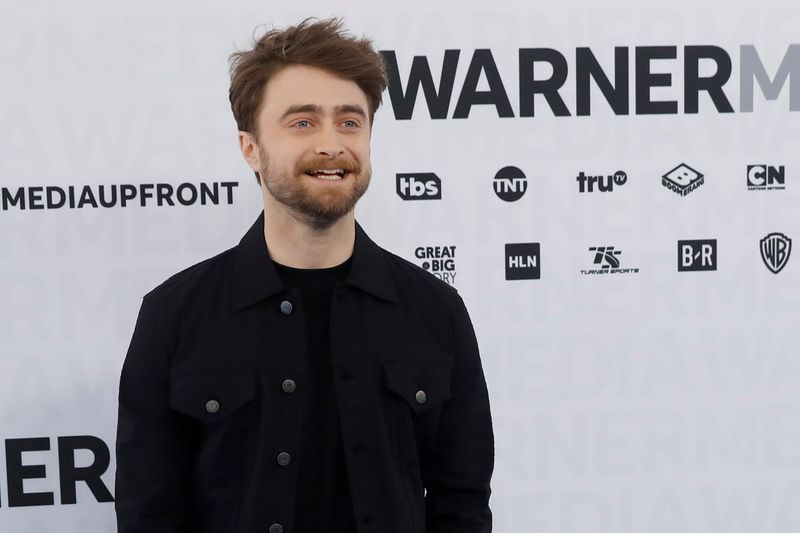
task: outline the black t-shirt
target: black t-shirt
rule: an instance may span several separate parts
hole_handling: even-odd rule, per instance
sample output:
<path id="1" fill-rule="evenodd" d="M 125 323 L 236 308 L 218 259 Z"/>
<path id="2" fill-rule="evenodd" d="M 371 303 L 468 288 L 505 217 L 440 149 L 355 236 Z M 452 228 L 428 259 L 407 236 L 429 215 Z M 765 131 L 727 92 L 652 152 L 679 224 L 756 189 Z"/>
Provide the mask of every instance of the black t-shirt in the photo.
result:
<path id="1" fill-rule="evenodd" d="M 298 454 L 298 477 L 295 510 L 294 530 L 298 533 L 352 533 L 356 530 L 354 514 L 345 463 L 338 412 L 330 359 L 329 332 L 331 300 L 334 287 L 345 278 L 350 268 L 350 259 L 338 266 L 321 269 L 299 269 L 273 263 L 285 288 L 300 289 L 301 304 L 307 318 L 307 353 L 297 355 L 305 358 L 305 383 L 302 389 L 302 415 Z"/>

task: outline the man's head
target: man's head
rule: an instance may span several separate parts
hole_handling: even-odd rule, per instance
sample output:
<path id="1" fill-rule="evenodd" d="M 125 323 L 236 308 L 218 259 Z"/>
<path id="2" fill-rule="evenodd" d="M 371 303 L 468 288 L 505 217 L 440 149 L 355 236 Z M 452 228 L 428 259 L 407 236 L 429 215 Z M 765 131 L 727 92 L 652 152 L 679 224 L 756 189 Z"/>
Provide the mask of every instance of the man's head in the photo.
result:
<path id="1" fill-rule="evenodd" d="M 374 114 L 381 103 L 381 95 L 386 86 L 386 75 L 381 57 L 372 47 L 370 41 L 345 35 L 338 20 L 306 21 L 284 30 L 272 30 L 256 41 L 253 50 L 234 53 L 231 57 L 231 83 L 229 95 L 234 116 L 237 122 L 242 153 L 265 191 L 297 217 L 318 226 L 326 226 L 350 211 L 367 188 L 371 174 L 369 142 Z M 318 171 L 341 170 L 335 176 Z"/>

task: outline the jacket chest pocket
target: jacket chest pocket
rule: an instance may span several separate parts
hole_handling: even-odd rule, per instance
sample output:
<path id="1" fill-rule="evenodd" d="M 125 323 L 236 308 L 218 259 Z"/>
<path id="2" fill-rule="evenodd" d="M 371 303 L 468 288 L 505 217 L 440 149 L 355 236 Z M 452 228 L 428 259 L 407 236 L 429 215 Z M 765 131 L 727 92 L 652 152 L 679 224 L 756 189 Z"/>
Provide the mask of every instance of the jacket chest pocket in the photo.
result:
<path id="1" fill-rule="evenodd" d="M 450 398 L 450 369 L 441 365 L 409 361 L 386 361 L 382 363 L 388 388 L 390 392 L 402 398 L 415 415 L 421 415 L 438 407 L 446 400 Z"/>
<path id="2" fill-rule="evenodd" d="M 256 383 L 255 374 L 251 371 L 239 371 L 235 372 L 211 373 L 179 376 L 173 378 L 170 397 L 170 407 L 194 420 L 204 429 L 251 427 L 257 423 L 256 394 Z"/>

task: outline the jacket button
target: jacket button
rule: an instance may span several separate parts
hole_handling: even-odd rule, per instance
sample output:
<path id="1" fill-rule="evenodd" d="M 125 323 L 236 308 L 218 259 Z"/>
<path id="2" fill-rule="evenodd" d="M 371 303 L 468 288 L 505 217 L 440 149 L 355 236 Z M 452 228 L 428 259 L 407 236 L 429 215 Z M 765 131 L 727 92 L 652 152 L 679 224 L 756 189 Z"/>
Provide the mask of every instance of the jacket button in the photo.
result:
<path id="1" fill-rule="evenodd" d="M 271 533 L 283 533 L 283 526 L 278 523 L 274 523 L 269 526 L 269 528 L 268 532 Z"/>
<path id="2" fill-rule="evenodd" d="M 296 387 L 295 381 L 291 379 L 287 379 L 282 382 L 282 388 L 285 393 L 291 393 L 295 391 Z"/>
<path id="3" fill-rule="evenodd" d="M 206 402 L 205 407 L 206 411 L 210 414 L 214 414 L 218 412 L 220 408 L 220 405 L 218 401 L 214 400 L 210 400 Z"/>
<path id="4" fill-rule="evenodd" d="M 415 398 L 417 402 L 417 403 L 421 404 L 425 403 L 426 399 L 426 393 L 422 390 L 420 390 L 416 392 Z"/>
<path id="5" fill-rule="evenodd" d="M 285 300 L 281 302 L 280 307 L 281 312 L 285 315 L 287 315 L 291 314 L 293 310 L 293 306 L 292 303 L 287 300 Z"/>
<path id="6" fill-rule="evenodd" d="M 280 452 L 277 457 L 277 461 L 280 466 L 285 466 L 289 464 L 291 459 L 291 457 L 289 453 L 285 452 Z"/>

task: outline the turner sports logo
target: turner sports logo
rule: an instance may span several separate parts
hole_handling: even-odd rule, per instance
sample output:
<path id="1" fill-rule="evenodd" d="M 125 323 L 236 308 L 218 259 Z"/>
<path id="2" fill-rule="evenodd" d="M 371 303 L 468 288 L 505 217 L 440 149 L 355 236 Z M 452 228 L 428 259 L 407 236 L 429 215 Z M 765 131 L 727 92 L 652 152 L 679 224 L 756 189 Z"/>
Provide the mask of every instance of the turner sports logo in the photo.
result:
<path id="1" fill-rule="evenodd" d="M 596 246 L 588 249 L 592 255 L 594 268 L 581 270 L 582 275 L 611 274 L 630 274 L 639 272 L 639 267 L 627 268 L 621 268 L 619 257 L 623 253 L 614 246 Z"/>
<path id="2" fill-rule="evenodd" d="M 532 117 L 542 110 L 534 106 L 543 102 L 534 97 L 541 94 L 550 113 L 558 117 L 591 115 L 592 111 L 592 85 L 600 91 L 608 108 L 616 115 L 678 114 L 682 102 L 682 113 L 698 114 L 702 92 L 704 104 L 710 103 L 718 113 L 733 113 L 734 107 L 729 96 L 738 93 L 738 112 L 753 112 L 757 85 L 765 100 L 775 101 L 788 86 L 789 111 L 800 111 L 800 44 L 790 44 L 780 60 L 775 56 L 764 59 L 754 45 L 744 44 L 734 53 L 714 45 L 614 47 L 614 65 L 601 65 L 591 47 L 580 47 L 568 53 L 549 48 L 519 48 L 518 53 L 518 71 L 513 79 L 507 72 L 501 76 L 491 49 L 475 49 L 468 61 L 463 84 L 452 107 L 456 77 L 461 57 L 461 50 L 449 49 L 444 51 L 438 83 L 434 79 L 427 56 L 414 56 L 408 71 L 406 57 L 400 63 L 394 50 L 381 51 L 389 73 L 388 91 L 395 118 L 401 120 L 412 119 L 419 92 L 431 119 L 468 118 L 473 106 L 493 106 L 499 118 Z M 673 75 L 681 72 L 683 101 L 655 99 L 653 88 L 673 87 Z M 519 101 L 515 110 L 505 89 L 510 86 L 519 87 Z M 576 95 L 570 107 L 564 99 L 562 92 Z M 477 90 L 482 79 L 486 80 L 488 90 Z M 568 81 L 574 86 L 574 91 L 563 88 Z M 765 65 L 776 65 L 778 69 L 771 71 Z M 408 75 L 401 76 L 400 64 Z M 735 72 L 739 79 L 730 81 Z M 734 72 L 734 61 L 739 68 Z"/>
<path id="3" fill-rule="evenodd" d="M 238 186 L 238 182 L 203 182 L 198 185 L 191 183 L 182 183 L 176 186 L 167 183 L 124 184 L 69 186 L 65 187 L 53 186 L 39 186 L 19 187 L 15 190 L 3 187 L 0 191 L 3 212 L 13 208 L 34 210 L 68 208 L 72 209 L 125 207 L 138 204 L 142 207 L 153 206 L 165 206 L 205 204 L 219 205 L 222 201 L 228 205 L 233 204 L 233 189 Z"/>
<path id="4" fill-rule="evenodd" d="M 109 448 L 103 440 L 93 436 L 68 436 L 57 438 L 57 452 L 58 472 L 48 472 L 44 464 L 39 463 L 31 456 L 24 456 L 31 452 L 51 452 L 51 439 L 47 437 L 5 439 L 5 455 L 8 507 L 48 506 L 55 505 L 55 492 L 31 490 L 30 482 L 26 491 L 26 480 L 46 479 L 56 477 L 60 495 L 59 503 L 64 505 L 77 503 L 77 483 L 85 483 L 96 501 L 102 503 L 115 501 L 101 477 L 109 468 L 110 460 Z M 77 451 L 88 452 L 92 455 L 91 463 L 86 466 L 76 466 L 76 455 Z M 86 463 L 83 458 L 80 463 Z"/>

